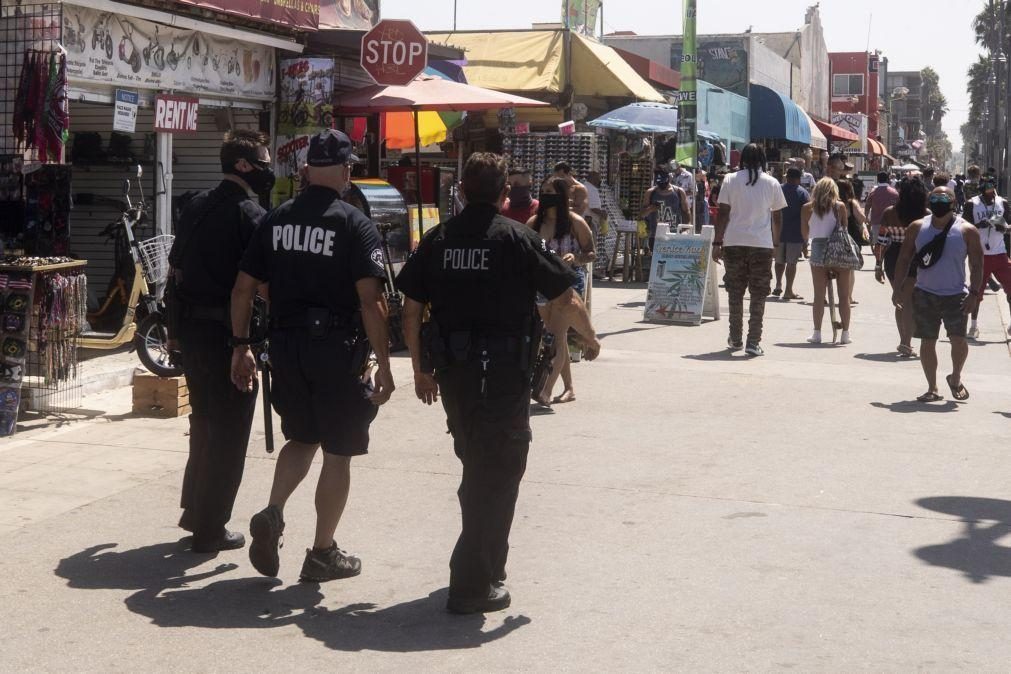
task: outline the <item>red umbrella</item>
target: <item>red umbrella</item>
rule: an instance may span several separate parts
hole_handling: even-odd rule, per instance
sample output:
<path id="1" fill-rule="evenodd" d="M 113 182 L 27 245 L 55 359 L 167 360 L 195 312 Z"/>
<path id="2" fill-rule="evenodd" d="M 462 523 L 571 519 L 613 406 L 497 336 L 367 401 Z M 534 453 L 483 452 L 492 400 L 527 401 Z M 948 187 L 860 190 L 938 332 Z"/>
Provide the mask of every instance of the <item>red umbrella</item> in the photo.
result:
<path id="1" fill-rule="evenodd" d="M 524 107 L 546 107 L 547 103 L 431 76 L 422 75 L 405 86 L 390 86 L 374 85 L 339 95 L 336 100 L 336 112 L 348 115 L 385 112 L 455 111 L 459 112 Z M 417 114 L 414 114 L 416 180 L 419 194 L 418 199 L 419 230 L 423 231 L 423 209 L 420 196 L 422 180 L 420 156 L 420 133 Z"/>

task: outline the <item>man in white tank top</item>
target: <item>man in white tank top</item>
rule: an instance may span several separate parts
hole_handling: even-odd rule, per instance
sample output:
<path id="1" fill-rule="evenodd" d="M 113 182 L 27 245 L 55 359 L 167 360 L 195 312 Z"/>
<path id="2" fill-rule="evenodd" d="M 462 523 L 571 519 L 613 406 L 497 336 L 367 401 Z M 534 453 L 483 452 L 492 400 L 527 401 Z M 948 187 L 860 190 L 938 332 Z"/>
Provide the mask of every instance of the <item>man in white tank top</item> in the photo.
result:
<path id="1" fill-rule="evenodd" d="M 961 373 L 968 355 L 967 328 L 968 317 L 978 306 L 978 294 L 969 290 L 980 288 L 983 281 L 983 250 L 979 231 L 954 213 L 956 195 L 948 186 L 939 186 L 930 193 L 929 202 L 930 215 L 912 223 L 907 230 L 896 269 L 907 269 L 911 263 L 917 264 L 917 281 L 912 300 L 915 319 L 914 337 L 921 339 L 921 363 L 928 385 L 928 391 L 916 399 L 921 402 L 934 402 L 944 399 L 938 392 L 936 377 L 938 363 L 936 344 L 942 322 L 951 342 L 952 373 L 945 378 L 955 400 L 962 401 L 969 399 L 969 393 L 961 379 Z M 899 309 L 902 305 L 901 288 L 904 277 L 897 274 L 892 303 Z M 970 270 L 970 281 L 966 277 L 966 260 Z"/>

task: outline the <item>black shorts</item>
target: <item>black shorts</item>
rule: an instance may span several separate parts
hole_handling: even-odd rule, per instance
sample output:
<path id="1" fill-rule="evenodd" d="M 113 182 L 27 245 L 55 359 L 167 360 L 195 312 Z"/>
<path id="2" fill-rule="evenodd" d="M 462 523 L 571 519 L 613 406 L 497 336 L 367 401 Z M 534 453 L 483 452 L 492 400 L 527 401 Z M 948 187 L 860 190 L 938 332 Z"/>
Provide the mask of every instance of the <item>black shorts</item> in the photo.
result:
<path id="1" fill-rule="evenodd" d="M 282 431 L 286 439 L 308 444 L 320 444 L 325 452 L 343 456 L 365 455 L 368 451 L 370 426 L 379 409 L 366 398 L 369 392 L 359 378 L 350 373 L 350 351 L 344 344 L 345 334 L 336 332 L 323 339 L 311 339 L 305 330 L 272 331 L 270 338 L 270 354 L 272 369 L 272 403 L 282 422 Z"/>
<path id="2" fill-rule="evenodd" d="M 914 337 L 919 339 L 932 340 L 937 340 L 942 322 L 949 338 L 966 337 L 968 316 L 963 311 L 964 303 L 969 294 L 944 296 L 938 295 L 916 288 L 913 293 L 912 301 L 914 313 Z"/>
<path id="3" fill-rule="evenodd" d="M 894 281 L 896 268 L 897 263 L 902 244 L 893 242 L 886 248 L 882 258 L 884 270 L 887 277 L 890 281 Z M 911 263 L 908 273 L 908 278 L 917 278 L 917 267 L 915 263 Z"/>

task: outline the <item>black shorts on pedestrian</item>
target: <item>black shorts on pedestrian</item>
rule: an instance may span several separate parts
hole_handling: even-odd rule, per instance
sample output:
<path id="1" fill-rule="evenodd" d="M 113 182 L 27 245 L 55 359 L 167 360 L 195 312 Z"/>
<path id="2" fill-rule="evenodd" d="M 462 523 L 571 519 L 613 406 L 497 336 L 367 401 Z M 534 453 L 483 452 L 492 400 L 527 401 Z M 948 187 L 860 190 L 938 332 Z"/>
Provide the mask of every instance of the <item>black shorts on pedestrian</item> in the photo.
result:
<path id="1" fill-rule="evenodd" d="M 893 242 L 886 248 L 882 257 L 883 265 L 886 276 L 890 281 L 894 281 L 896 268 L 902 244 Z M 908 278 L 917 278 L 917 268 L 914 262 L 907 271 Z"/>
<path id="2" fill-rule="evenodd" d="M 345 343 L 345 332 L 335 332 L 324 338 L 311 338 L 305 330 L 280 330 L 270 333 L 270 354 L 273 377 L 272 403 L 282 422 L 282 431 L 286 439 L 307 444 L 320 444 L 326 453 L 350 457 L 367 454 L 370 426 L 379 409 L 368 400 L 369 391 L 357 376 L 350 374 L 351 354 Z"/>
<path id="3" fill-rule="evenodd" d="M 919 339 L 932 340 L 938 340 L 941 323 L 943 323 L 949 338 L 965 338 L 967 333 L 967 315 L 963 312 L 964 303 L 969 294 L 941 296 L 916 288 L 913 293 L 912 299 L 914 314 L 914 337 Z"/>

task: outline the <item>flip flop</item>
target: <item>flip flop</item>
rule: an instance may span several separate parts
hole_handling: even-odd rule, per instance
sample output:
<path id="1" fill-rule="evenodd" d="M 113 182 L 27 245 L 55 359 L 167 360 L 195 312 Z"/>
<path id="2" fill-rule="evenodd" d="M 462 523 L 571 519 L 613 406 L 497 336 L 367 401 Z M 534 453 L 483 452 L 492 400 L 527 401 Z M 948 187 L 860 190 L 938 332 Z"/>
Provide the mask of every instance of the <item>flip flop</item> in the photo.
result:
<path id="1" fill-rule="evenodd" d="M 772 290 L 771 295 L 779 297 L 783 292 L 781 288 L 774 288 L 776 289 Z"/>
<path id="2" fill-rule="evenodd" d="M 917 358 L 918 356 L 914 349 L 910 346 L 899 344 L 896 349 L 901 358 Z"/>
<path id="3" fill-rule="evenodd" d="M 959 382 L 958 386 L 952 385 L 952 375 L 948 375 L 946 379 L 954 399 L 960 401 L 964 401 L 969 399 L 970 395 L 962 382 Z"/>
<path id="4" fill-rule="evenodd" d="M 917 397 L 916 401 L 923 403 L 935 402 L 943 400 L 943 397 L 935 392 L 931 391 L 920 395 L 922 396 Z"/>
<path id="5" fill-rule="evenodd" d="M 801 300 L 805 299 L 801 296 L 794 293 L 795 294 L 787 295 L 783 295 L 783 299 L 786 300 Z"/>
<path id="6" fill-rule="evenodd" d="M 571 391 L 566 391 L 552 399 L 552 404 L 562 404 L 576 401 L 575 394 Z"/>

